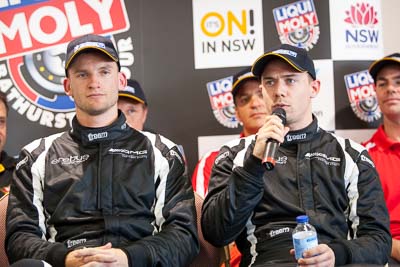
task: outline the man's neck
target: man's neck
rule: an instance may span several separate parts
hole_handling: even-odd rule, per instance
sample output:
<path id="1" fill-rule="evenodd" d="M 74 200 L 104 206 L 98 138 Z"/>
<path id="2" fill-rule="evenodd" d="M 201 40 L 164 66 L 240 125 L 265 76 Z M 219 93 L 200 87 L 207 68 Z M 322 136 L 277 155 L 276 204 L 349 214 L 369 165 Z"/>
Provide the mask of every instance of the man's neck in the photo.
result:
<path id="1" fill-rule="evenodd" d="M 107 112 L 96 116 L 92 115 L 89 115 L 85 113 L 79 113 L 77 109 L 77 113 L 76 113 L 79 124 L 85 127 L 92 128 L 98 128 L 105 127 L 110 125 L 115 121 L 117 120 L 118 116 L 118 111 L 112 112 Z"/>
<path id="2" fill-rule="evenodd" d="M 394 118 L 384 117 L 383 123 L 384 127 L 384 130 L 389 139 L 394 140 L 392 141 L 400 142 L 400 116 L 396 118 Z"/>

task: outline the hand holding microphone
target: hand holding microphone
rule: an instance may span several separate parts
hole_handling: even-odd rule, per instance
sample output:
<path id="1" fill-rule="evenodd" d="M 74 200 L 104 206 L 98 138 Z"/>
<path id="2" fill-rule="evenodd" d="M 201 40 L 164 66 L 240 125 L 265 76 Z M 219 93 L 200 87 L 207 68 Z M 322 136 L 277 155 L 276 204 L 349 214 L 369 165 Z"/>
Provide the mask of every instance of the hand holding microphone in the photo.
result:
<path id="1" fill-rule="evenodd" d="M 266 146 L 263 159 L 262 162 L 266 169 L 271 171 L 274 167 L 276 162 L 275 157 L 276 152 L 278 149 L 279 145 L 280 145 L 278 141 L 270 138 L 266 142 Z M 287 124 L 286 123 L 286 113 L 284 109 L 280 108 L 276 108 L 272 111 L 272 115 L 274 115 L 278 116 L 281 120 L 283 125 Z"/>

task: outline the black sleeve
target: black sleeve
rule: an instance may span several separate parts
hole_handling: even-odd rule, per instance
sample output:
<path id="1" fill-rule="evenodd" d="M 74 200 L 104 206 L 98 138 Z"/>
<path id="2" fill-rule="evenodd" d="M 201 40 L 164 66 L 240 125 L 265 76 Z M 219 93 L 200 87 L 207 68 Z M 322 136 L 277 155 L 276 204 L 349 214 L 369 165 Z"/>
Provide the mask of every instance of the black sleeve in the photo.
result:
<path id="1" fill-rule="evenodd" d="M 263 176 L 265 169 L 262 165 L 260 160 L 252 155 L 252 145 L 246 148 L 244 139 L 241 139 L 238 145 L 233 147 L 225 146 L 221 148 L 220 152 L 215 161 L 211 175 L 209 192 L 205 200 L 203 205 L 201 222 L 203 234 L 206 240 L 216 246 L 224 246 L 235 240 L 245 227 L 246 223 L 251 216 L 255 207 L 259 202 L 263 195 Z M 240 159 L 241 155 L 244 159 Z"/>
<path id="2" fill-rule="evenodd" d="M 67 249 L 62 243 L 50 242 L 47 240 L 49 233 L 47 232 L 45 214 L 42 204 L 43 199 L 42 184 L 40 183 L 42 166 L 40 161 L 36 161 L 37 157 L 25 150 L 20 153 L 20 159 L 11 182 L 9 201 L 7 212 L 6 225 L 6 238 L 5 242 L 7 250 L 8 260 L 12 263 L 18 260 L 25 258 L 44 260 L 54 266 L 64 266 L 67 253 Z"/>
<path id="3" fill-rule="evenodd" d="M 341 265 L 355 263 L 360 263 L 379 264 L 383 265 L 387 263 L 391 252 L 391 237 L 389 227 L 389 217 L 379 177 L 372 161 L 366 150 L 361 152 L 356 151 L 350 147 L 350 143 L 348 143 L 347 151 L 353 158 L 355 162 L 354 166 L 348 178 L 349 182 L 347 189 L 349 200 L 349 211 L 348 222 L 352 235 L 350 240 L 333 240 L 329 245 L 334 251 L 337 265 Z"/>

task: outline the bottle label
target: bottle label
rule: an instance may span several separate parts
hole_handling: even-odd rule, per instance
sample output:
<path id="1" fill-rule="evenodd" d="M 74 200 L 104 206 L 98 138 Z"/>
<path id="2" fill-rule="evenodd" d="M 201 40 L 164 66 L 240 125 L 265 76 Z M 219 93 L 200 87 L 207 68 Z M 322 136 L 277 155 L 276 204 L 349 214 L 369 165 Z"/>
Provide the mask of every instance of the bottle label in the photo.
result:
<path id="1" fill-rule="evenodd" d="M 295 251 L 295 259 L 299 259 L 303 257 L 304 250 L 305 251 L 318 245 L 318 241 L 316 232 L 310 231 L 302 231 L 304 232 L 299 232 L 294 234 L 293 237 L 293 243 Z"/>

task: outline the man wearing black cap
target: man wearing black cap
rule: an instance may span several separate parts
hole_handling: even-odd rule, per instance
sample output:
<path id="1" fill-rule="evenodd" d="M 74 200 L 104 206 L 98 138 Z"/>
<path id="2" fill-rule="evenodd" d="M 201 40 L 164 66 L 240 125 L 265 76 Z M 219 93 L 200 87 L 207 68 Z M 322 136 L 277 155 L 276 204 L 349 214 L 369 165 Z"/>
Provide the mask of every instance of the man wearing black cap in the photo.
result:
<path id="1" fill-rule="evenodd" d="M 369 141 L 364 144 L 372 158 L 378 171 L 382 185 L 386 202 L 390 216 L 390 228 L 392 236 L 392 248 L 391 257 L 400 263 L 400 181 L 399 177 L 400 169 L 400 53 L 394 53 L 376 61 L 371 64 L 369 71 L 374 80 L 375 84 L 376 95 L 380 109 L 383 115 L 383 125 L 381 125 Z"/>
<path id="2" fill-rule="evenodd" d="M 252 66 L 252 73 L 260 79 L 262 88 L 272 101 L 272 115 L 266 116 L 266 122 L 256 135 L 232 142 L 221 149 L 212 171 L 209 192 L 204 202 L 202 216 L 202 229 L 206 240 L 217 246 L 223 246 L 234 240 L 242 254 L 241 266 L 277 266 L 281 263 L 294 263 L 292 236 L 297 216 L 306 214 L 318 233 L 319 245 L 306 251 L 296 263 L 300 266 L 330 266 L 357 263 L 386 264 L 390 252 L 391 242 L 389 230 L 389 220 L 378 176 L 366 150 L 360 145 L 348 139 L 343 139 L 325 131 L 319 127 L 317 119 L 312 113 L 311 102 L 320 90 L 320 82 L 317 80 L 313 62 L 305 50 L 288 45 L 281 45 L 258 58 Z M 269 147 L 273 141 L 281 145 L 272 156 L 275 160 L 264 164 L 267 141 Z"/>
<path id="3" fill-rule="evenodd" d="M 255 134 L 264 124 L 266 115 L 270 114 L 270 102 L 262 92 L 258 78 L 252 74 L 250 66 L 240 71 L 233 76 L 233 80 L 231 92 L 234 100 L 236 117 L 240 122 L 243 128 L 240 138 Z M 215 159 L 220 149 L 208 152 L 199 162 L 196 167 L 192 177 L 192 182 L 194 190 L 202 197 L 204 198 L 208 191 L 208 186 L 211 170 Z"/>
<path id="4" fill-rule="evenodd" d="M 118 108 L 123 112 L 127 120 L 128 125 L 133 128 L 137 130 L 142 131 L 147 117 L 148 107 L 145 95 L 138 81 L 132 79 L 128 79 L 127 86 L 123 90 L 119 92 L 118 104 Z"/>
<path id="5" fill-rule="evenodd" d="M 76 115 L 72 123 L 72 130 L 34 141 L 22 149 L 12 184 L 7 215 L 7 227 L 6 244 L 8 257 L 11 263 L 22 259 L 43 260 L 55 266 L 187 266 L 198 252 L 198 246 L 193 192 L 187 178 L 185 162 L 176 145 L 162 136 L 144 132 L 139 132 L 127 125 L 125 117 L 117 108 L 118 92 L 126 87 L 126 78 L 120 71 L 118 54 L 110 39 L 95 35 L 85 35 L 68 43 L 65 67 L 67 77 L 64 83 L 65 93 L 75 99 Z"/>
<path id="6" fill-rule="evenodd" d="M 234 100 L 236 117 L 241 123 L 243 130 L 239 137 L 245 137 L 251 135 L 256 134 L 260 127 L 264 126 L 266 114 L 270 114 L 270 102 L 262 92 L 258 78 L 252 74 L 250 67 L 246 67 L 234 75 L 233 79 L 231 92 Z M 211 171 L 215 160 L 220 149 L 210 151 L 203 156 L 196 166 L 192 176 L 192 183 L 194 191 L 201 197 L 204 199 L 208 191 L 208 187 Z M 235 246 L 231 246 L 231 267 L 238 266 L 240 259 L 240 255 Z"/>

